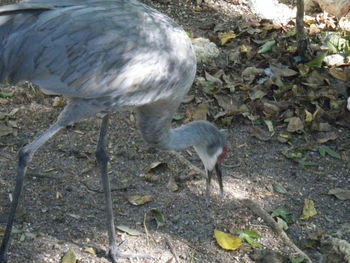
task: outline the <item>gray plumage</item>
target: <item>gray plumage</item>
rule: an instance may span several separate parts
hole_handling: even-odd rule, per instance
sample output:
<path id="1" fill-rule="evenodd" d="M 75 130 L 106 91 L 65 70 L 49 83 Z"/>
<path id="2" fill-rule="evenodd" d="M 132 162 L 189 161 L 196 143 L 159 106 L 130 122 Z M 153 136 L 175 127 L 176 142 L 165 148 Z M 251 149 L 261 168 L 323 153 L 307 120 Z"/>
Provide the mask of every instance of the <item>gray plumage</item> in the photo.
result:
<path id="1" fill-rule="evenodd" d="M 109 112 L 133 108 L 138 113 L 138 125 L 145 140 L 160 148 L 168 150 L 178 150 L 194 146 L 206 169 L 210 178 L 215 167 L 219 171 L 219 164 L 226 151 L 226 142 L 224 137 L 216 127 L 208 122 L 202 121 L 194 122 L 175 129 L 171 128 L 172 117 L 191 86 L 196 72 L 196 61 L 191 42 L 184 30 L 168 17 L 149 7 L 135 0 L 42 0 L 32 1 L 28 0 L 17 4 L 0 7 L 0 81 L 13 83 L 28 80 L 38 85 L 44 93 L 64 95 L 70 100 L 56 122 L 49 129 L 20 151 L 15 193 L 6 233 L 0 251 L 0 263 L 5 262 L 7 246 L 15 212 L 22 186 L 25 170 L 35 151 L 62 128 L 77 121 L 91 117 L 99 113 L 105 113 L 96 155 L 100 165 L 107 203 L 109 241 L 109 253 L 114 263 L 121 254 L 116 247 L 108 177 L 106 171 L 107 157 L 104 148 Z"/>

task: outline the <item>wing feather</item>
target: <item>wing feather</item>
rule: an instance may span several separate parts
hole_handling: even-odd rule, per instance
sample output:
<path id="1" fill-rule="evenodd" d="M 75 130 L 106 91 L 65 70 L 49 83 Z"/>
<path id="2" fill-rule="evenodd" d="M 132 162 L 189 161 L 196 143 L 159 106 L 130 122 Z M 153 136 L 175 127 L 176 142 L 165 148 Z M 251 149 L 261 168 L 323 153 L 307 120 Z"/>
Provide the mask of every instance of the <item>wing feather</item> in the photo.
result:
<path id="1" fill-rule="evenodd" d="M 152 9 L 134 0 L 118 0 L 114 1 L 98 0 L 39 0 L 35 1 L 26 1 L 21 4 L 0 8 L 0 32 L 7 33 L 0 40 L 0 48 L 5 51 L 0 56 L 0 80 L 6 78 L 13 82 L 24 80 L 29 80 L 37 84 L 48 93 L 61 94 L 71 97 L 93 98 L 106 96 L 119 97 L 123 95 L 127 98 L 134 93 L 138 95 L 137 100 L 143 101 L 139 98 L 145 89 L 154 88 L 154 97 L 169 90 L 155 90 L 158 85 L 167 81 L 175 84 L 169 84 L 169 89 L 179 81 L 174 77 L 183 74 L 193 74 L 192 57 L 190 44 L 185 34 L 172 20 Z M 190 71 L 184 67 L 173 67 L 179 60 L 183 63 L 189 59 Z M 174 68 L 182 72 L 173 75 Z"/>

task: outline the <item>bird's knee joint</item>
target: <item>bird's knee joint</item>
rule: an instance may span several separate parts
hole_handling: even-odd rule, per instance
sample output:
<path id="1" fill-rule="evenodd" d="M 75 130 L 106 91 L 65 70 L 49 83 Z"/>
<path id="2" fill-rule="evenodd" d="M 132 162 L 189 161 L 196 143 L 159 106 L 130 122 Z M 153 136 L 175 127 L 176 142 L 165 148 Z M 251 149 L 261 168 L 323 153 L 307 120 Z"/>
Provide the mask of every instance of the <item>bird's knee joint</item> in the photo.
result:
<path id="1" fill-rule="evenodd" d="M 98 147 L 95 152 L 95 155 L 96 159 L 100 162 L 108 162 L 109 158 L 107 153 L 105 149 L 102 147 Z"/>
<path id="2" fill-rule="evenodd" d="M 25 166 L 29 161 L 30 163 L 30 161 L 32 157 L 32 150 L 29 149 L 25 146 L 21 148 L 18 154 L 18 159 L 20 164 L 24 164 Z"/>

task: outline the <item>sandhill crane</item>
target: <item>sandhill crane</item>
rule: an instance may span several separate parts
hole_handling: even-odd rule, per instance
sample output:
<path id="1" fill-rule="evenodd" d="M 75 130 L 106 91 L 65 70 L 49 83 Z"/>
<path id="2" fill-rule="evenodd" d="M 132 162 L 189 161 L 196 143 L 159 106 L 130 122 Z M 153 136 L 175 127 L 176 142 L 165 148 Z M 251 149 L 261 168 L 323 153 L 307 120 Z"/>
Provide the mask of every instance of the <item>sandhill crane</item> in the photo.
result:
<path id="1" fill-rule="evenodd" d="M 20 3 L 0 7 L 0 81 L 14 83 L 25 80 L 30 81 L 39 86 L 44 93 L 64 95 L 69 101 L 55 123 L 31 143 L 23 147 L 19 152 L 16 182 L 7 225 L 0 249 L 0 263 L 7 263 L 7 253 L 11 232 L 27 166 L 36 151 L 49 139 L 66 126 L 99 113 L 104 113 L 96 152 L 96 156 L 100 169 L 106 202 L 107 222 L 109 241 L 108 253 L 113 263 L 120 257 L 144 256 L 139 254 L 126 255 L 120 252 L 116 243 L 110 186 L 107 170 L 108 157 L 105 149 L 105 145 L 109 115 L 113 112 L 122 110 L 133 109 L 137 112 L 139 128 L 146 142 L 165 150 L 179 150 L 193 146 L 203 163 L 208 176 L 207 185 L 216 170 L 221 190 L 222 184 L 220 164 L 227 150 L 225 137 L 215 126 L 205 121 L 195 121 L 177 128 L 171 128 L 172 117 L 193 82 L 196 71 L 196 58 L 190 41 L 183 29 L 167 16 L 135 0 L 27 0 Z"/>

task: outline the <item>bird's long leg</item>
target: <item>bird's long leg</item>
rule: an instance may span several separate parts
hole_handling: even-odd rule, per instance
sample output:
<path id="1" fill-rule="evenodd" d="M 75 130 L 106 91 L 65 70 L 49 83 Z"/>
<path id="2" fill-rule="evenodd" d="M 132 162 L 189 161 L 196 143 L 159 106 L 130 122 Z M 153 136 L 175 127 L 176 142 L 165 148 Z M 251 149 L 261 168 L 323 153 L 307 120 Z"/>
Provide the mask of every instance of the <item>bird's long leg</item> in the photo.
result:
<path id="1" fill-rule="evenodd" d="M 10 242 L 11 231 L 13 226 L 15 215 L 19 201 L 23 186 L 24 177 L 26 172 L 26 169 L 34 154 L 41 146 L 63 128 L 77 121 L 96 115 L 99 111 L 98 107 L 88 106 L 90 105 L 88 100 L 71 99 L 64 109 L 58 117 L 57 121 L 31 143 L 25 146 L 19 151 L 18 158 L 17 174 L 16 179 L 14 192 L 7 224 L 0 249 L 0 263 L 7 263 L 7 252 Z"/>
<path id="2" fill-rule="evenodd" d="M 56 122 L 47 130 L 41 135 L 37 138 L 31 143 L 25 146 L 19 151 L 18 158 L 17 174 L 13 196 L 13 200 L 11 204 L 10 212 L 8 218 L 7 224 L 0 249 L 0 263 L 7 263 L 7 252 L 10 241 L 10 237 L 19 200 L 23 187 L 24 176 L 25 176 L 27 166 L 31 160 L 34 153 L 48 140 L 64 127 Z"/>
<path id="3" fill-rule="evenodd" d="M 222 178 L 222 172 L 219 164 L 216 164 L 215 166 L 215 170 L 217 175 L 218 185 L 219 183 L 221 197 L 225 196 L 224 195 L 223 183 Z"/>
<path id="4" fill-rule="evenodd" d="M 96 158 L 98 162 L 100 169 L 101 175 L 101 179 L 105 197 L 106 204 L 107 222 L 109 241 L 109 246 L 108 253 L 113 263 L 117 262 L 118 258 L 153 258 L 149 255 L 145 254 L 125 254 L 120 252 L 120 248 L 125 244 L 123 243 L 118 246 L 117 247 L 116 240 L 115 230 L 112 201 L 109 177 L 107 171 L 108 160 L 109 160 L 105 147 L 109 119 L 109 115 L 107 113 L 103 118 L 100 133 L 99 139 L 96 151 Z"/>
<path id="5" fill-rule="evenodd" d="M 206 170 L 206 176 L 207 174 L 206 179 L 206 196 L 208 199 L 210 195 L 211 181 L 213 175 L 213 171 L 210 171 Z"/>
<path id="6" fill-rule="evenodd" d="M 115 233 L 114 218 L 113 214 L 111 194 L 109 178 L 107 171 L 107 167 L 109 158 L 105 149 L 105 144 L 108 126 L 109 118 L 108 114 L 103 117 L 98 144 L 95 154 L 100 168 L 102 185 L 103 187 L 105 197 L 107 217 L 107 222 L 109 241 L 109 248 L 115 246 L 116 242 Z"/>

